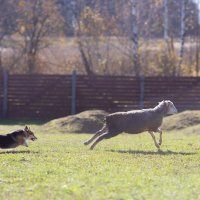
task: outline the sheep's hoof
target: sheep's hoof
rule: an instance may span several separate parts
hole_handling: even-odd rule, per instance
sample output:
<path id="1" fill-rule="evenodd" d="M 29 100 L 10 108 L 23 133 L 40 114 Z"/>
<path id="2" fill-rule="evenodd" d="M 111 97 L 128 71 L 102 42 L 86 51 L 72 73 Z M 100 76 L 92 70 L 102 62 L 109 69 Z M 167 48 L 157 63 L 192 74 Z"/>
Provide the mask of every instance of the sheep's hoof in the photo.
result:
<path id="1" fill-rule="evenodd" d="M 162 142 L 157 143 L 159 144 L 160 147 L 162 143 Z"/>
<path id="2" fill-rule="evenodd" d="M 91 145 L 90 150 L 93 150 L 95 148 L 92 146 Z"/>
<path id="3" fill-rule="evenodd" d="M 157 143 L 156 146 L 159 150 L 160 148 L 160 147 Z"/>
<path id="4" fill-rule="evenodd" d="M 162 153 L 161 152 L 163 151 L 159 148 L 158 147 L 158 152 Z"/>
<path id="5" fill-rule="evenodd" d="M 87 141 L 86 141 L 82 144 L 87 145 L 90 143 Z"/>

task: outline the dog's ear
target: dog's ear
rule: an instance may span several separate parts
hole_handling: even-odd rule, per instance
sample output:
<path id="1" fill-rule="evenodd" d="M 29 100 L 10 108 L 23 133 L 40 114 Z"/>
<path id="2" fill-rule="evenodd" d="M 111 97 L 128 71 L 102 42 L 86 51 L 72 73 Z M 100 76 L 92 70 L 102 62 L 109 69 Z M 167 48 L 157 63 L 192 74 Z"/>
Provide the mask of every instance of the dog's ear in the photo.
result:
<path id="1" fill-rule="evenodd" d="M 27 131 L 28 131 L 28 127 L 26 125 L 24 130 Z"/>

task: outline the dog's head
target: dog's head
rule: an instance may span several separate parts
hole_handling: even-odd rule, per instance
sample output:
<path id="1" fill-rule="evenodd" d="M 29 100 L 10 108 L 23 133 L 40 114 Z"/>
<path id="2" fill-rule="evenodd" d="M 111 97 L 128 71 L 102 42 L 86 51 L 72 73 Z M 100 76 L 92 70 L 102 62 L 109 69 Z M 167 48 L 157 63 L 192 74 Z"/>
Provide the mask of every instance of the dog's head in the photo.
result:
<path id="1" fill-rule="evenodd" d="M 31 128 L 29 128 L 26 126 L 25 125 L 24 132 L 27 140 L 28 139 L 34 141 L 38 138 L 34 135 L 34 133 L 29 129 Z"/>

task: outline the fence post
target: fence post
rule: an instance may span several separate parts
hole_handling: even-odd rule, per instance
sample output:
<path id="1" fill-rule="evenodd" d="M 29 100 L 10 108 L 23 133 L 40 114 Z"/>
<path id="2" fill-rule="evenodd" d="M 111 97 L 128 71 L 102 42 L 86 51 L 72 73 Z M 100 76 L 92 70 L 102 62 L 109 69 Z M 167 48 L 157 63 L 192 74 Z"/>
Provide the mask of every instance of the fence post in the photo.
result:
<path id="1" fill-rule="evenodd" d="M 3 106 L 2 111 L 3 109 L 2 117 L 5 118 L 7 117 L 8 105 L 8 72 L 5 70 L 3 70 Z"/>
<path id="2" fill-rule="evenodd" d="M 140 89 L 140 96 L 139 103 L 140 109 L 143 109 L 144 107 L 144 83 L 145 79 L 144 75 L 140 75 L 139 79 Z"/>
<path id="3" fill-rule="evenodd" d="M 72 74 L 71 83 L 72 83 L 71 88 L 71 93 L 72 91 L 71 96 L 71 113 L 72 115 L 76 113 L 76 70 L 73 70 Z"/>

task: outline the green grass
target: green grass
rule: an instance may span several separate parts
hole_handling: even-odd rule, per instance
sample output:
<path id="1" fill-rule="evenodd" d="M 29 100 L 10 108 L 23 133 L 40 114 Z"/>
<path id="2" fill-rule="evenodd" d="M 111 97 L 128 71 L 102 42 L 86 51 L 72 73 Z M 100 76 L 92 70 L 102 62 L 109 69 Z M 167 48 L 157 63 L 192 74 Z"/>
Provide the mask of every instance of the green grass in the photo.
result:
<path id="1" fill-rule="evenodd" d="M 124 134 L 102 142 L 97 145 L 95 150 L 91 151 L 81 143 L 92 135 L 58 134 L 47 134 L 43 133 L 40 125 L 31 125 L 31 126 L 39 140 L 35 142 L 30 142 L 30 148 L 20 147 L 10 151 L 4 150 L 0 150 L 0 199 L 22 199 L 53 199 L 68 200 L 73 199 L 77 200 L 110 199 L 116 199 L 120 200 L 125 199 L 153 199 L 157 200 L 170 199 L 196 199 L 200 199 L 200 135 L 193 135 L 189 136 L 179 132 L 164 134 L 163 141 L 162 151 L 158 152 L 154 146 L 151 137 L 146 133 L 134 136 Z M 21 127 L 17 125 L 8 124 L 0 126 L 0 132 L 5 133 L 9 131 Z"/>

